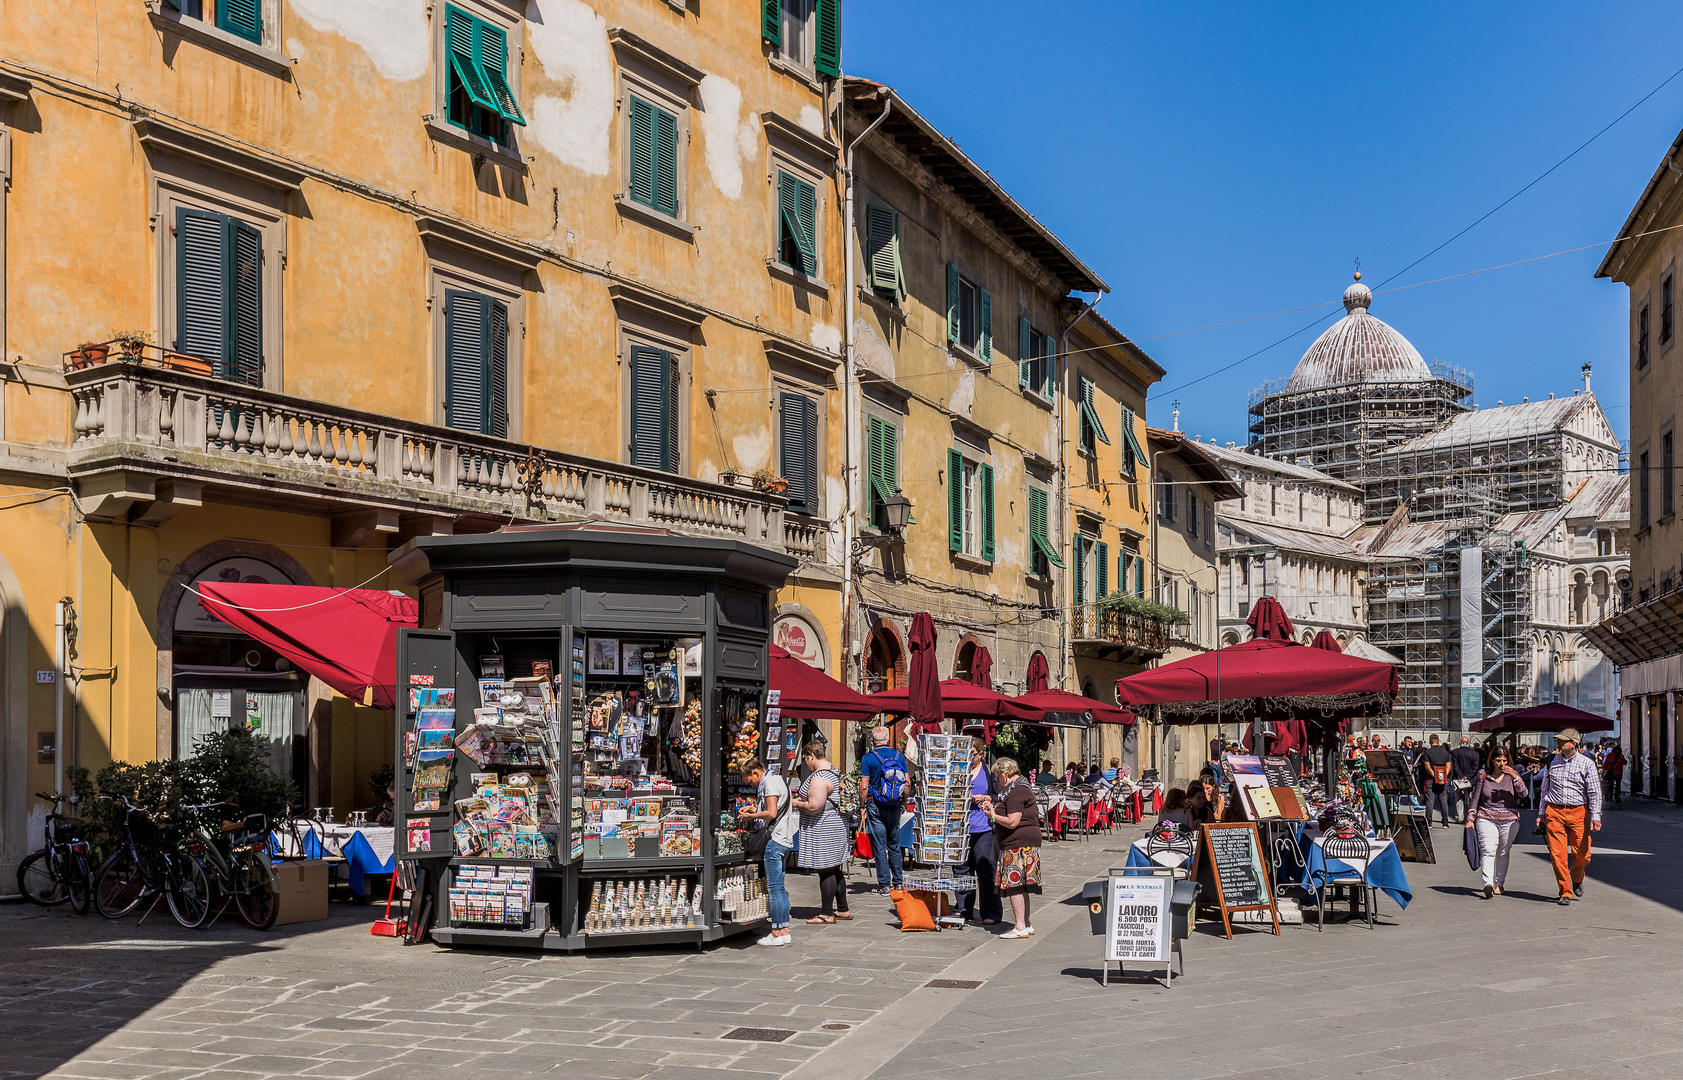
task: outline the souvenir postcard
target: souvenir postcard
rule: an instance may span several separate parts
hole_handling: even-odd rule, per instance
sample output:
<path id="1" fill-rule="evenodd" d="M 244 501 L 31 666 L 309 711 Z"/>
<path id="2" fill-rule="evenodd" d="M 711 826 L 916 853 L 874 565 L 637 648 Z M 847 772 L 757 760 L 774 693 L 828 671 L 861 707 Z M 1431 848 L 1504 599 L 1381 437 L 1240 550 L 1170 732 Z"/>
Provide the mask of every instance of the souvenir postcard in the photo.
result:
<path id="1" fill-rule="evenodd" d="M 431 825 L 415 825 L 409 827 L 407 831 L 407 847 L 410 852 L 429 852 L 431 848 Z"/>
<path id="2" fill-rule="evenodd" d="M 418 813 L 435 812 L 441 810 L 441 796 L 437 790 L 420 791 L 415 794 L 413 811 Z"/>
<path id="3" fill-rule="evenodd" d="M 448 727 L 438 729 L 423 729 L 418 734 L 418 748 L 423 751 L 448 748 L 453 746 L 453 731 Z"/>
<path id="4" fill-rule="evenodd" d="M 500 680 L 505 677 L 504 659 L 500 654 L 480 657 L 480 679 L 491 679 Z"/>
<path id="5" fill-rule="evenodd" d="M 435 685 L 435 676 L 431 674 L 412 674 L 409 681 L 412 686 L 429 687 Z"/>
<path id="6" fill-rule="evenodd" d="M 626 644 L 621 646 L 622 663 L 621 672 L 626 675 L 641 676 L 645 673 L 644 664 L 644 646 L 640 644 Z"/>
<path id="7" fill-rule="evenodd" d="M 418 729 L 425 730 L 441 729 L 446 730 L 453 729 L 455 722 L 455 710 L 451 708 L 427 707 L 419 710 L 416 725 Z"/>
<path id="8" fill-rule="evenodd" d="M 589 642 L 587 663 L 589 673 L 593 675 L 618 675 L 620 659 L 618 638 L 592 638 Z"/>

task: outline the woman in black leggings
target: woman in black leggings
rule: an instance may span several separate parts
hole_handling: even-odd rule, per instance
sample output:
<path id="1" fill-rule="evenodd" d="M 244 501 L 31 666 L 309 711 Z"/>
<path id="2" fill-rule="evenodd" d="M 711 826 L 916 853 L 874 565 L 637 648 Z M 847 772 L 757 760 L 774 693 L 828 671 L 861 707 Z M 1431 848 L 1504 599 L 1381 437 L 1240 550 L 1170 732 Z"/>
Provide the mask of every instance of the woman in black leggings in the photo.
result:
<path id="1" fill-rule="evenodd" d="M 849 834 L 837 800 L 841 780 L 833 765 L 826 757 L 826 746 L 821 740 L 811 740 L 804 747 L 804 763 L 810 775 L 791 801 L 800 814 L 798 865 L 803 869 L 817 871 L 820 879 L 821 914 L 806 921 L 810 924 L 828 924 L 853 918 L 849 910 L 844 864 L 849 853 Z"/>

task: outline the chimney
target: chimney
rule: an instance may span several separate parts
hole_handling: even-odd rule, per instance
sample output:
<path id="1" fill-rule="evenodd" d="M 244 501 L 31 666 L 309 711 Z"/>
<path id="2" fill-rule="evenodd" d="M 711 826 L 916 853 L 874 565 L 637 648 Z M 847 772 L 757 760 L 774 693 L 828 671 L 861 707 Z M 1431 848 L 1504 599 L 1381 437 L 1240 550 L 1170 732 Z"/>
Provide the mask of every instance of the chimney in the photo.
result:
<path id="1" fill-rule="evenodd" d="M 1585 394 L 1591 393 L 1591 378 L 1592 366 L 1590 362 L 1586 361 L 1582 366 L 1581 370 L 1584 384 L 1583 389 Z"/>
<path id="2" fill-rule="evenodd" d="M 1526 396 L 1522 398 L 1522 403 L 1529 403 L 1529 398 L 1530 397 Z"/>
<path id="3" fill-rule="evenodd" d="M 1548 400 L 1555 400 L 1555 393 L 1551 391 L 1548 395 Z"/>

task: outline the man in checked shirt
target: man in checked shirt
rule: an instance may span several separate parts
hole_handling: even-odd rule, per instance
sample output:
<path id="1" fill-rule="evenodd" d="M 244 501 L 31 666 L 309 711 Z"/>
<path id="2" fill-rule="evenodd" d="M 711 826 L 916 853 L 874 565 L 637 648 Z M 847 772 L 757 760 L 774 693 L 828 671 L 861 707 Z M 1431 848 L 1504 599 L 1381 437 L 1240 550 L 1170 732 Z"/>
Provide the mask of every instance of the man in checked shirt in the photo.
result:
<path id="1" fill-rule="evenodd" d="M 1560 893 L 1557 903 L 1563 906 L 1583 897 L 1583 880 L 1591 854 L 1591 834 L 1601 828 L 1601 794 L 1598 771 L 1590 757 L 1578 752 L 1580 736 L 1576 729 L 1566 727 L 1556 737 L 1557 753 L 1548 763 L 1542 791 L 1540 818 L 1546 837 Z"/>

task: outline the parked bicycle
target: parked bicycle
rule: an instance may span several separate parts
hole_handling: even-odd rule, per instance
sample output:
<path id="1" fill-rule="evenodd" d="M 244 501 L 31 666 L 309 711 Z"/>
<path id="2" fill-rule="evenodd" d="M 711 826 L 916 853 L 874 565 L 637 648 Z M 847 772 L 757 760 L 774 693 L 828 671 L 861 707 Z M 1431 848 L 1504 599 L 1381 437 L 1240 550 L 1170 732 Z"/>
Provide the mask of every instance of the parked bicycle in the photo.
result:
<path id="1" fill-rule="evenodd" d="M 93 884 L 94 901 L 101 915 L 111 919 L 122 918 L 150 899 L 148 913 L 160 898 L 165 900 L 173 918 L 183 927 L 196 928 L 205 922 L 210 912 L 210 882 L 201 864 L 184 850 L 182 834 L 177 826 L 159 823 L 151 814 L 121 796 L 125 811 L 122 843 L 99 869 Z"/>
<path id="2" fill-rule="evenodd" d="M 55 810 L 46 818 L 46 834 L 43 848 L 26 857 L 17 867 L 18 892 L 32 902 L 49 908 L 68 902 L 79 916 L 88 912 L 93 874 L 89 869 L 90 846 L 80 835 L 75 822 L 69 817 L 58 812 L 59 804 L 68 803 L 73 807 L 77 800 L 73 797 L 37 793 L 37 797 L 51 803 Z"/>
<path id="3" fill-rule="evenodd" d="M 273 926 L 278 914 L 278 902 L 275 889 L 276 881 L 270 861 L 267 821 L 263 814 L 246 815 L 239 821 L 224 821 L 220 813 L 211 812 L 239 808 L 233 804 L 219 802 L 183 806 L 183 810 L 192 814 L 194 823 L 185 836 L 184 849 L 200 865 L 223 901 L 217 912 L 225 910 L 230 900 L 235 904 L 243 920 L 254 929 L 267 930 Z"/>

